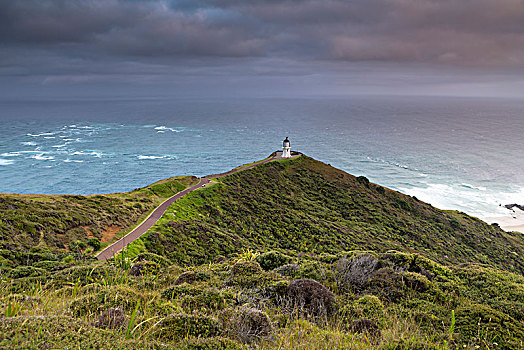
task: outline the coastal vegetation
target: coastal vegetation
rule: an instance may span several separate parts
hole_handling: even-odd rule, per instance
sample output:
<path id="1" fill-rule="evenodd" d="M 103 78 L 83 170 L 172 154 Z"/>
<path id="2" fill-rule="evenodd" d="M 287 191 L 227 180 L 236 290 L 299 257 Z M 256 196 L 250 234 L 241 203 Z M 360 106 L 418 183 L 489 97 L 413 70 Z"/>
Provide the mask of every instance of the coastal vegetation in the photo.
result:
<path id="1" fill-rule="evenodd" d="M 94 247 L 73 251 L 66 245 L 53 244 L 57 238 L 41 239 L 35 248 L 22 234 L 26 231 L 6 231 L 0 252 L 0 348 L 49 349 L 251 349 L 518 349 L 524 347 L 524 239 L 521 233 L 507 232 L 462 213 L 439 210 L 416 199 L 371 183 L 365 177 L 355 177 L 305 156 L 296 159 L 275 161 L 215 180 L 213 185 L 190 193 L 174 203 L 151 230 L 115 257 L 105 262 L 96 261 L 93 256 Z M 124 198 L 147 198 L 159 203 L 163 197 L 152 198 L 147 187 L 134 193 L 111 195 L 126 203 Z M 68 196 L 41 197 L 52 199 L 31 204 L 42 213 L 52 212 L 51 207 Z M 114 207 L 101 205 L 90 212 L 92 218 L 104 218 Z M 36 233 L 41 233 L 43 217 L 35 215 L 28 221 L 35 223 Z M 29 213 L 31 206 L 22 207 L 18 201 L 24 196 L 4 195 Z M 65 205 L 59 215 L 73 216 Z M 195 181 L 185 177 L 180 189 Z M 97 219 L 101 226 L 114 223 Z M 11 239 L 7 232 L 21 232 Z M 134 219 L 151 210 L 154 203 Z M 59 231 L 47 231 L 51 237 Z"/>
<path id="2" fill-rule="evenodd" d="M 164 200 L 197 182 L 196 176 L 182 176 L 159 181 L 143 188 L 136 189 L 130 192 L 99 195 L 54 195 L 0 194 L 0 244 L 5 248 L 11 248 L 23 252 L 38 250 L 57 252 L 88 253 L 96 251 L 126 233 L 140 221 L 147 216 L 149 212 Z"/>

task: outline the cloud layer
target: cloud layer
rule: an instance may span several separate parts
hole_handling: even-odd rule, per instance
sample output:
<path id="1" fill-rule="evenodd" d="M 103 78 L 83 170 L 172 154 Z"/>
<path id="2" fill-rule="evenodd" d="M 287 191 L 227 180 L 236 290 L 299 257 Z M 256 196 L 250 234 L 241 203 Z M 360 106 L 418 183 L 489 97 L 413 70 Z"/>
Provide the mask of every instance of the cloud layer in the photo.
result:
<path id="1" fill-rule="evenodd" d="M 144 1 L 92 0 L 28 0 L 20 1 L 2 0 L 0 4 L 0 39 L 3 45 L 32 46 L 68 51 L 86 49 L 93 53 L 121 56 L 177 57 L 182 56 L 249 56 L 278 55 L 291 56 L 306 55 L 313 58 L 356 61 L 380 60 L 387 61 L 436 62 L 457 64 L 506 65 L 524 65 L 524 2 L 516 0 L 285 0 L 215 1 L 211 0 L 179 1 L 155 0 Z"/>
<path id="2" fill-rule="evenodd" d="M 22 1 L 0 0 L 0 75 L 43 75 L 61 72 L 73 74 L 110 74 L 111 71 L 159 74 L 169 67 L 195 72 L 200 67 L 213 67 L 258 59 L 258 64 L 248 68 L 259 74 L 269 71 L 274 74 L 276 70 L 259 63 L 276 60 L 292 67 L 290 75 L 306 63 L 312 69 L 323 64 L 352 63 L 441 65 L 459 68 L 524 69 L 524 0 L 244 0 L 26 0 Z"/>

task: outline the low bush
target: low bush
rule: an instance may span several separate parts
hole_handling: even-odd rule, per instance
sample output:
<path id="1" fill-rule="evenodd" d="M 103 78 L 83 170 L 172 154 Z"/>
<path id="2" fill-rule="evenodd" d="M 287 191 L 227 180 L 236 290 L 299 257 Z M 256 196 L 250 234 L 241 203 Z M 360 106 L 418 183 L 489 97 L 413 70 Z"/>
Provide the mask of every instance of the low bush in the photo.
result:
<path id="1" fill-rule="evenodd" d="M 70 309 L 73 315 L 80 316 L 98 314 L 109 308 L 122 308 L 127 314 L 133 311 L 137 304 L 144 305 L 146 300 L 145 296 L 140 294 L 132 288 L 127 286 L 112 286 L 86 294 L 76 298 L 71 302 Z"/>
<path id="2" fill-rule="evenodd" d="M 269 272 L 265 272 L 256 261 L 241 261 L 236 263 L 232 266 L 229 279 L 226 282 L 227 285 L 234 286 L 238 286 L 244 288 L 265 288 L 282 279 L 281 276 L 271 271 Z"/>
<path id="3" fill-rule="evenodd" d="M 298 273 L 299 269 L 300 271 L 300 266 L 296 264 L 286 264 L 274 270 L 277 273 L 283 276 L 292 277 L 290 278 L 295 278 Z"/>
<path id="4" fill-rule="evenodd" d="M 152 261 L 148 261 L 144 260 L 146 261 L 141 261 L 134 264 L 131 268 L 129 272 L 130 276 L 142 276 L 146 275 L 157 274 L 158 273 L 160 269 L 160 265 L 157 263 Z"/>
<path id="5" fill-rule="evenodd" d="M 303 279 L 299 280 L 291 281 L 287 289 L 286 296 L 295 309 L 303 310 L 310 314 L 321 315 L 331 314 L 334 310 L 335 302 L 335 297 L 333 293 L 323 285 L 316 281 L 308 279 Z"/>
<path id="6" fill-rule="evenodd" d="M 378 297 L 371 295 L 366 295 L 354 301 L 342 304 L 337 312 L 338 318 L 344 328 L 347 328 L 354 321 L 358 319 L 369 319 L 378 324 L 381 324 L 385 314 L 385 309 L 384 305 Z"/>
<path id="7" fill-rule="evenodd" d="M 45 269 L 31 266 L 19 266 L 10 270 L 8 276 L 14 279 L 17 279 L 27 277 L 33 277 L 42 276 L 46 274 L 47 272 Z"/>
<path id="8" fill-rule="evenodd" d="M 186 296 L 195 296 L 201 294 L 203 291 L 203 289 L 199 287 L 195 287 L 186 283 L 184 284 L 171 286 L 164 289 L 161 293 L 162 297 L 170 300 Z"/>
<path id="9" fill-rule="evenodd" d="M 361 255 L 350 260 L 346 259 L 340 259 L 336 264 L 335 278 L 339 291 L 346 292 L 352 291 L 357 292 L 362 291 L 372 274 L 377 270 L 379 262 L 376 258 L 370 255 Z"/>
<path id="10" fill-rule="evenodd" d="M 48 271 L 55 271 L 62 270 L 68 267 L 69 265 L 63 262 L 59 261 L 40 261 L 35 263 L 31 266 L 38 268 L 42 268 Z"/>
<path id="11" fill-rule="evenodd" d="M 289 263 L 291 259 L 286 255 L 276 251 L 270 251 L 257 256 L 255 259 L 265 271 L 269 271 Z"/>
<path id="12" fill-rule="evenodd" d="M 272 330 L 271 321 L 266 313 L 254 308 L 244 307 L 236 309 L 227 309 L 221 312 L 219 316 L 219 320 L 222 327 L 227 333 L 228 335 L 245 343 L 250 343 L 257 339 L 266 338 L 271 334 Z"/>
<path id="13" fill-rule="evenodd" d="M 187 271 L 180 274 L 178 278 L 175 281 L 174 285 L 179 285 L 184 283 L 188 283 L 190 284 L 197 281 L 205 281 L 210 279 L 211 278 L 211 274 L 209 272 L 205 271 L 194 271 L 190 270 L 192 271 Z"/>
<path id="14" fill-rule="evenodd" d="M 169 341 L 200 337 L 205 338 L 220 335 L 220 330 L 218 322 L 215 318 L 203 315 L 195 314 L 173 314 L 164 318 L 155 329 L 154 335 L 160 339 Z"/>
<path id="15" fill-rule="evenodd" d="M 405 294 L 405 286 L 402 277 L 391 268 L 382 268 L 371 275 L 365 286 L 365 292 L 379 296 L 383 300 L 395 302 L 399 301 Z"/>
<path id="16" fill-rule="evenodd" d="M 190 312 L 193 310 L 222 310 L 227 306 L 233 304 L 233 298 L 232 294 L 220 291 L 216 289 L 205 289 L 200 293 L 196 295 L 188 295 L 182 299 L 182 305 L 184 309 Z"/>
<path id="17" fill-rule="evenodd" d="M 243 350 L 247 350 L 247 348 L 233 340 L 223 337 L 213 337 L 209 338 L 195 338 L 183 340 L 177 343 L 177 350 Z"/>

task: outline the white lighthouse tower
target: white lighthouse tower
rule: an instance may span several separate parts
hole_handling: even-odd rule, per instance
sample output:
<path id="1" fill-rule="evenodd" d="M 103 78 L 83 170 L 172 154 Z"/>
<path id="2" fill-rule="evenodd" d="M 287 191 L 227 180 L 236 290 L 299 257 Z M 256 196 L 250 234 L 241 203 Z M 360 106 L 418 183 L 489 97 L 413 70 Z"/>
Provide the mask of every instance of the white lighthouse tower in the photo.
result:
<path id="1" fill-rule="evenodd" d="M 291 156 L 290 146 L 290 142 L 287 136 L 286 138 L 283 142 L 283 149 L 282 158 L 290 158 Z"/>

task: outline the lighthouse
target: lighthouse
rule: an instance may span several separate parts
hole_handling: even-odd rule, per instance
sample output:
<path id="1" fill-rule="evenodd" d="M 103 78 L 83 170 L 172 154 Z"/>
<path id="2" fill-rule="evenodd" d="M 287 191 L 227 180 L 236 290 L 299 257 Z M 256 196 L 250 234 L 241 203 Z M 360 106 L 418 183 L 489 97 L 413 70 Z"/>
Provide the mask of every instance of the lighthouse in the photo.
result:
<path id="1" fill-rule="evenodd" d="M 290 146 L 290 142 L 287 136 L 286 138 L 283 142 L 283 149 L 282 158 L 290 158 L 291 156 Z"/>

